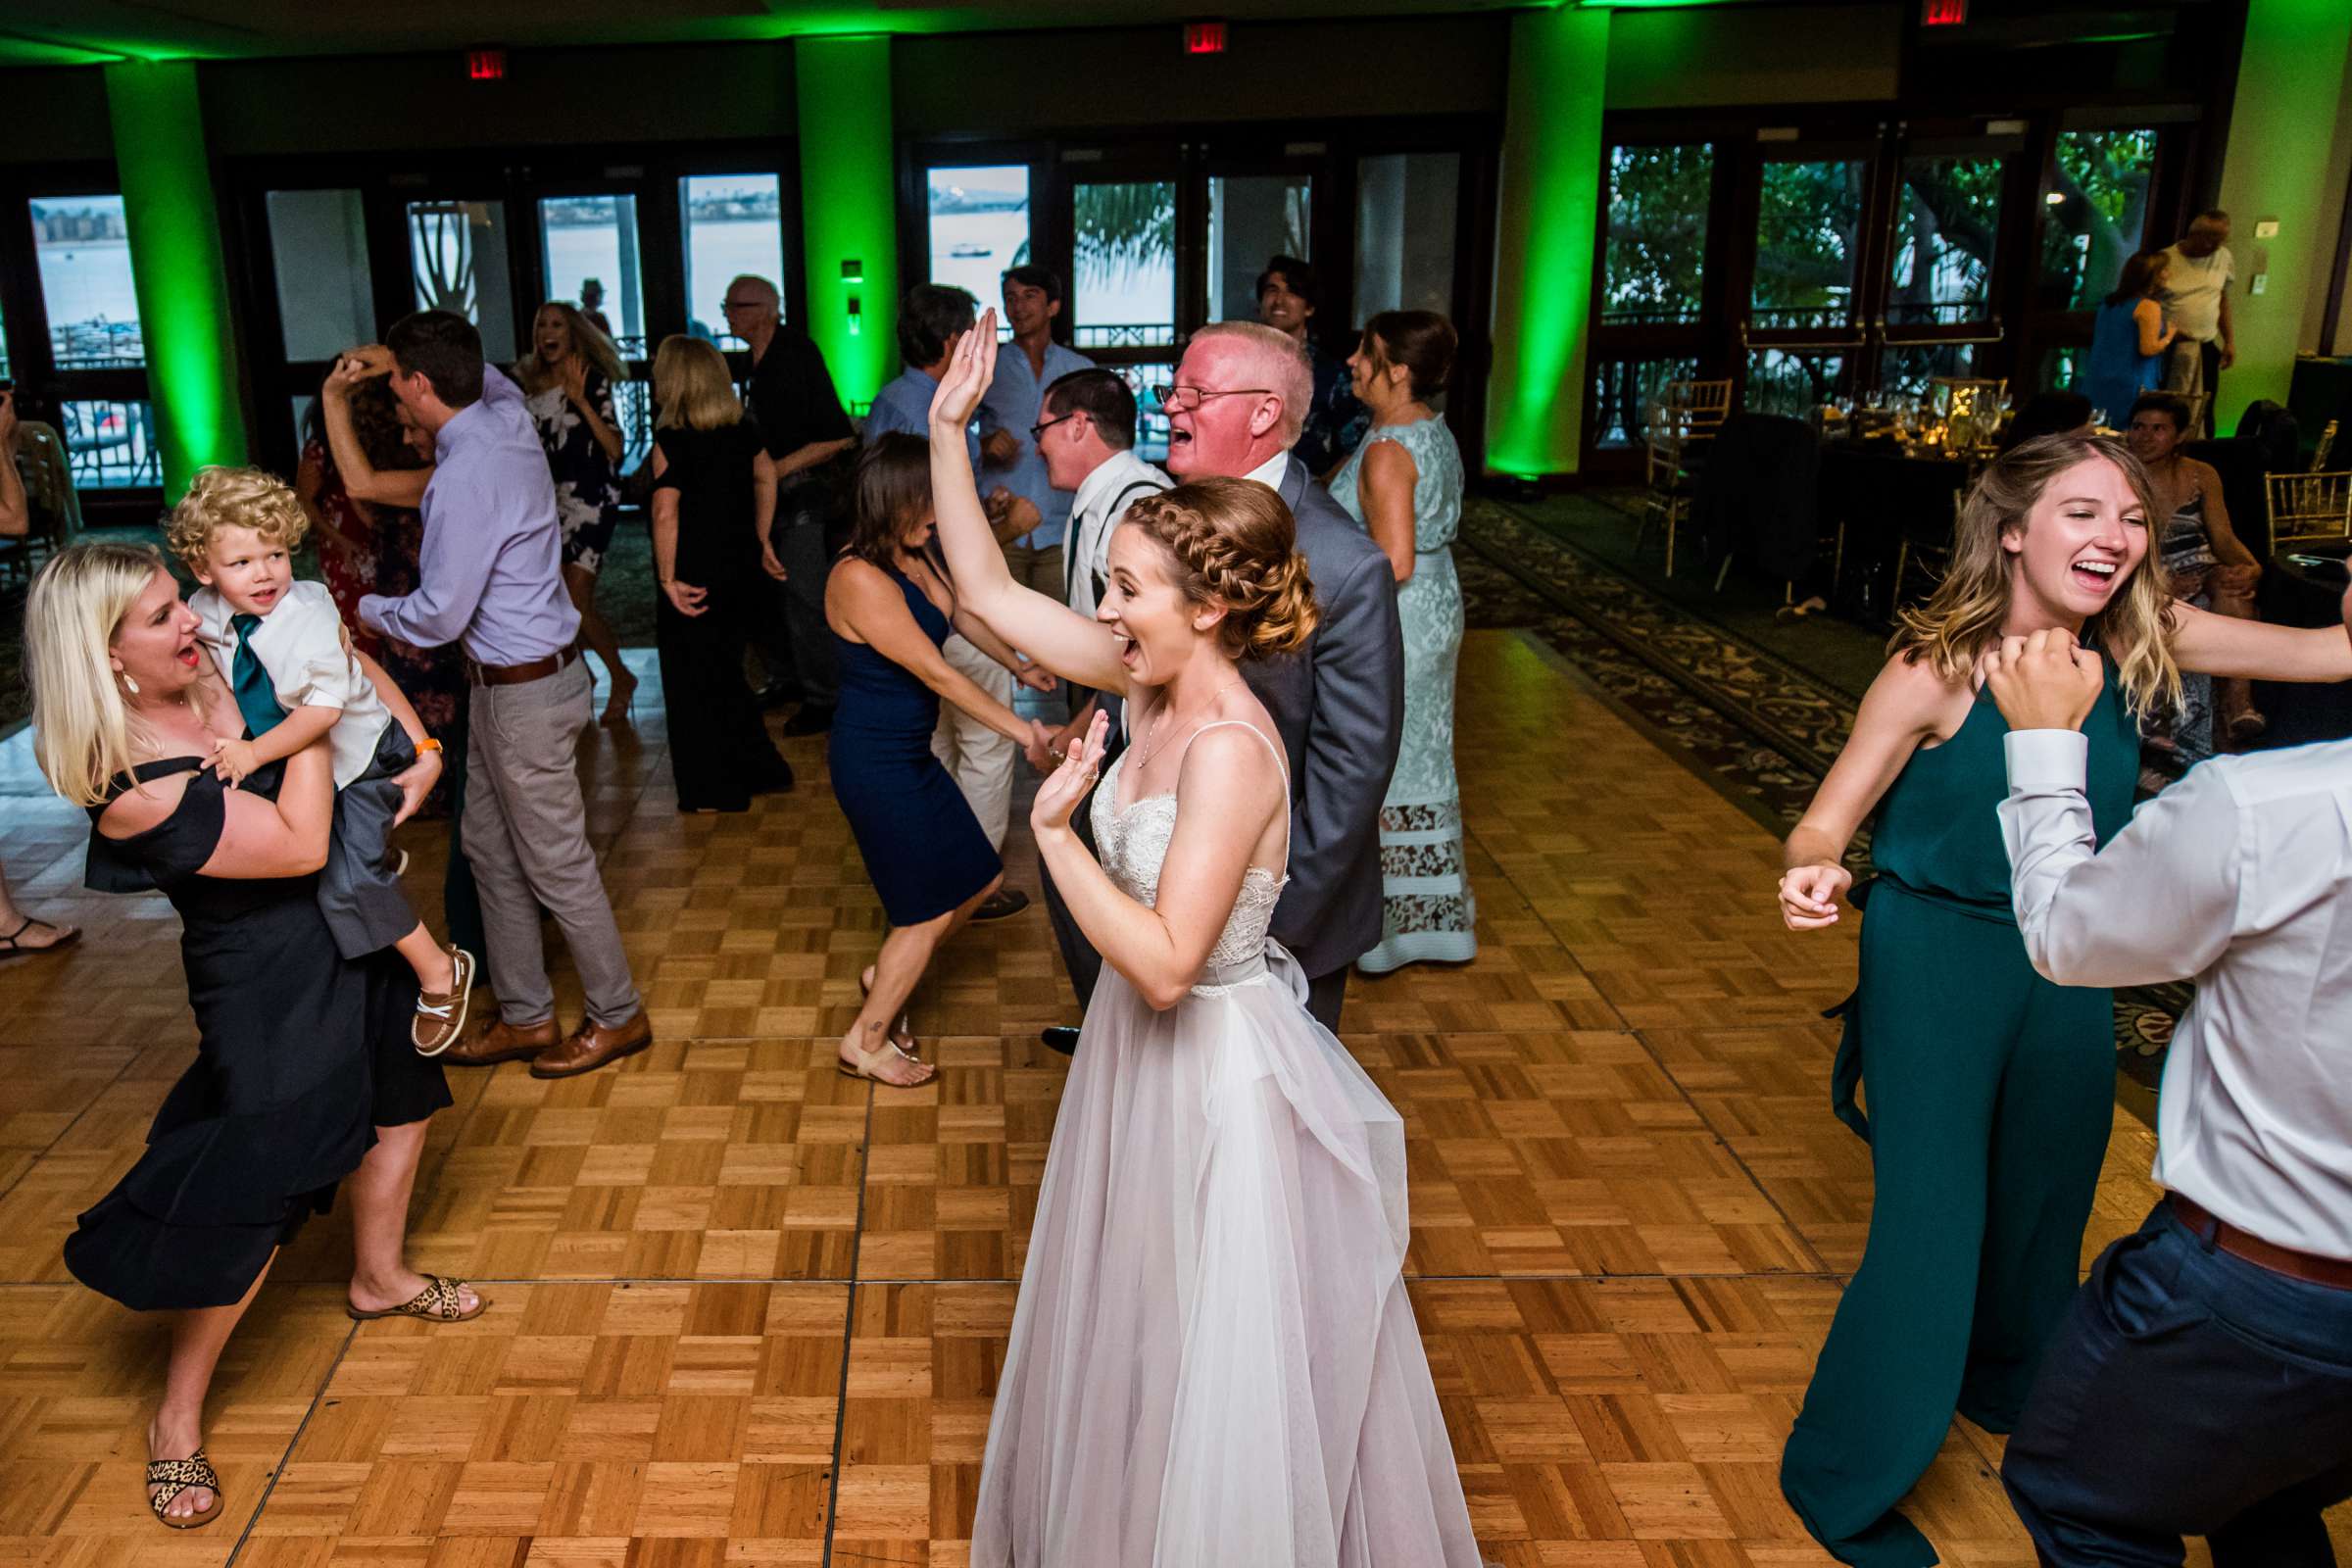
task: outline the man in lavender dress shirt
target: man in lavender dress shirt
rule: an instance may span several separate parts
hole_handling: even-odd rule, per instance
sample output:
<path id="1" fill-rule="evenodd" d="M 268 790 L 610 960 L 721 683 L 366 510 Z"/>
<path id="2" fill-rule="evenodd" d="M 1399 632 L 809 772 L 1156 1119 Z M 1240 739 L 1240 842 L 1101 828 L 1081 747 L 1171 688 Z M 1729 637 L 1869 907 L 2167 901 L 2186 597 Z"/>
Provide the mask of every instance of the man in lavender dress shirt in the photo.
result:
<path id="1" fill-rule="evenodd" d="M 441 1058 L 465 1066 L 530 1057 L 533 1076 L 551 1078 L 582 1073 L 648 1047 L 652 1037 L 586 832 L 585 809 L 572 758 L 590 718 L 590 681 L 575 649 L 579 618 L 562 583 L 560 534 L 551 471 L 518 387 L 484 362 L 479 334 L 462 316 L 438 310 L 416 313 L 392 326 L 383 349 L 360 351 L 371 369 L 391 374 L 391 389 L 418 426 L 434 435 L 437 463 L 423 497 L 419 587 L 405 597 L 367 596 L 359 615 L 389 638 L 427 648 L 462 640 L 470 686 L 470 772 L 462 834 L 479 884 L 490 976 L 501 1016 Z M 568 1036 L 559 1029 L 538 922 L 542 905 L 557 917 L 583 982 L 587 1017 Z"/>

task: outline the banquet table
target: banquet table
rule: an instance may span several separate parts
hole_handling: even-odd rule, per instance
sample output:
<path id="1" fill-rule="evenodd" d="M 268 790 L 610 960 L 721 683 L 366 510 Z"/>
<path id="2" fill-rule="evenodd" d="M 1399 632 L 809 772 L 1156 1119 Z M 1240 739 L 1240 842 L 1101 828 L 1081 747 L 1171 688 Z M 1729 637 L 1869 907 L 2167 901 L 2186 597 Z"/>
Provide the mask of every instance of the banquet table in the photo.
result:
<path id="1" fill-rule="evenodd" d="M 1897 554 L 1907 539 L 1915 549 L 1945 550 L 1951 541 L 1955 498 L 1977 470 L 1972 462 L 1924 447 L 1905 448 L 1890 438 L 1826 440 L 1821 446 L 1820 500 L 1824 535 L 1844 525 L 1844 563 L 1839 581 L 1828 596 L 1834 607 L 1867 620 L 1884 621 L 1893 614 Z"/>
<path id="2" fill-rule="evenodd" d="M 2352 542 L 2330 542 L 2290 547 L 2269 563 L 2256 600 L 2263 620 L 2280 625 L 2328 626 L 2340 624 L 2341 604 L 2347 583 L 2346 561 Z M 2256 682 L 2254 692 L 2256 705 L 2271 720 L 2264 747 L 2285 746 L 2352 737 L 2352 683 L 2316 685 Z"/>

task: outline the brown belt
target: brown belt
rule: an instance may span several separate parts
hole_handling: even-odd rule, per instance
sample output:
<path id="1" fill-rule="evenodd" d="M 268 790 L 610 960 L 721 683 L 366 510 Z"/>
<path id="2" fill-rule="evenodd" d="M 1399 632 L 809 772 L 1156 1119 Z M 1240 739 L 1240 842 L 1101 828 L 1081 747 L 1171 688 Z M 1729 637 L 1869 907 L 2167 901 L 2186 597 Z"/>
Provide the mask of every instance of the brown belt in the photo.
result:
<path id="1" fill-rule="evenodd" d="M 469 683 L 480 686 L 499 686 L 520 684 L 538 680 L 558 673 L 578 656 L 577 647 L 568 647 L 556 654 L 523 663 L 504 666 L 479 664 L 469 658 L 465 661 Z"/>
<path id="2" fill-rule="evenodd" d="M 2169 1195 L 2170 1205 L 2184 1225 L 2201 1236 L 2210 1238 L 2218 1249 L 2271 1271 L 2310 1283 L 2352 1291 L 2352 1261 L 2303 1252 L 2274 1245 L 2219 1219 L 2196 1202 L 2176 1191 Z"/>

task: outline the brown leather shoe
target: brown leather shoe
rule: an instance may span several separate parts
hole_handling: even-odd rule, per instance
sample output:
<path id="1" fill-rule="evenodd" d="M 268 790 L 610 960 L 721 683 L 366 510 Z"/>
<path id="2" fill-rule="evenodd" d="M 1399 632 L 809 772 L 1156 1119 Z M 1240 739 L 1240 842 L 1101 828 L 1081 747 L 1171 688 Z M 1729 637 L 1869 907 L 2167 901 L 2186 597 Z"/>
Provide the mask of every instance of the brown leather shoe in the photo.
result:
<path id="1" fill-rule="evenodd" d="M 559 1045 L 560 1032 L 554 1016 L 535 1025 L 514 1026 L 500 1018 L 492 1021 L 474 1036 L 447 1050 L 437 1059 L 445 1064 L 464 1066 L 488 1066 L 510 1060 L 533 1057 Z"/>
<path id="2" fill-rule="evenodd" d="M 586 1020 L 571 1035 L 536 1054 L 529 1070 L 532 1076 L 543 1079 L 563 1078 L 589 1072 L 648 1048 L 655 1040 L 649 1020 L 642 1008 L 619 1026 L 605 1026 Z"/>

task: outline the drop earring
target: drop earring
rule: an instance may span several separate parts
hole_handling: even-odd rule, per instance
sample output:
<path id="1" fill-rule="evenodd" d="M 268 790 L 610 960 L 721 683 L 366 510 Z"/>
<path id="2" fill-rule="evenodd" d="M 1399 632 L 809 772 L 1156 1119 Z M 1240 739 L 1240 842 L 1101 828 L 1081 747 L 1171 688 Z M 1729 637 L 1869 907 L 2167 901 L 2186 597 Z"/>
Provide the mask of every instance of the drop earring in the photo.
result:
<path id="1" fill-rule="evenodd" d="M 125 671 L 121 677 L 122 685 L 130 695 L 139 695 L 140 689 L 135 678 Z"/>

